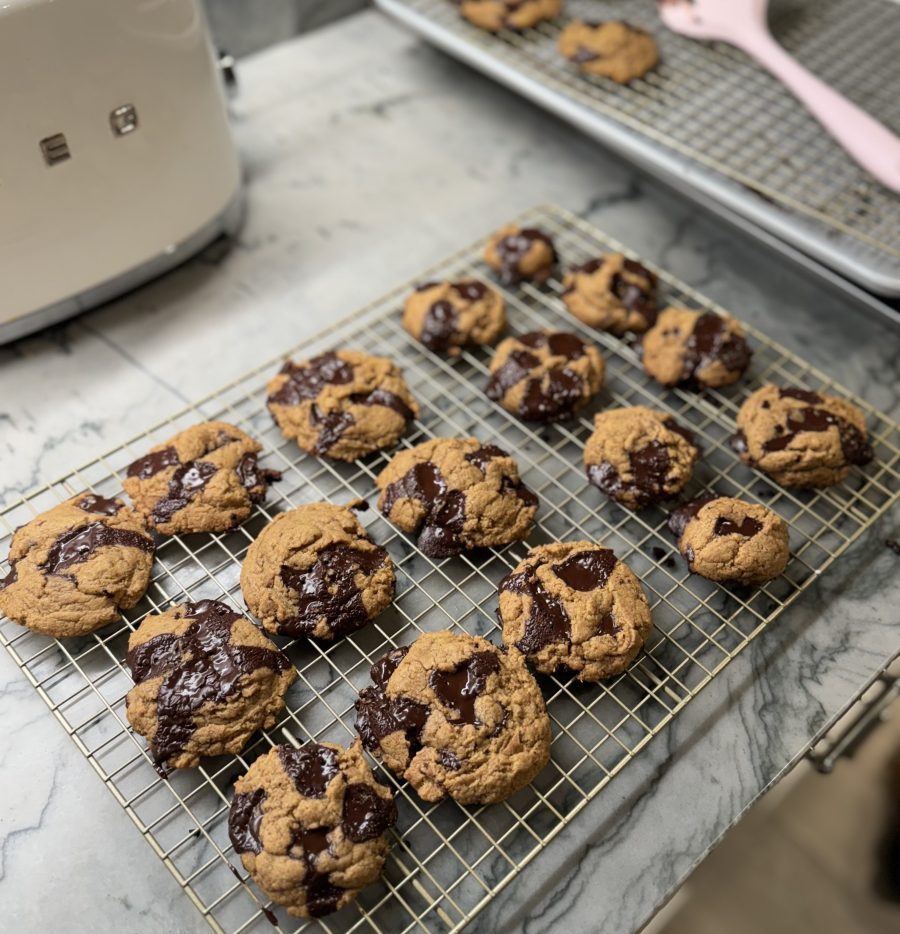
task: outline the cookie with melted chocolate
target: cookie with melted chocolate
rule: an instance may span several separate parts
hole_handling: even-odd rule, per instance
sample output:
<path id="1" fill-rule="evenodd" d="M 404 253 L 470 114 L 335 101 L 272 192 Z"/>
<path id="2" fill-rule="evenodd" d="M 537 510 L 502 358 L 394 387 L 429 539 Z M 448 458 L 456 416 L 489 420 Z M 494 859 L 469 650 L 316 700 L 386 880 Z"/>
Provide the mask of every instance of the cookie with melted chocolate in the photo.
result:
<path id="1" fill-rule="evenodd" d="M 714 581 L 758 585 L 782 575 L 790 558 L 788 525 L 779 515 L 759 504 L 749 503 L 735 498 L 706 495 L 697 498 L 672 512 L 668 521 L 669 530 L 676 536 L 679 550 L 691 571 Z"/>
<path id="2" fill-rule="evenodd" d="M 642 358 L 645 371 L 664 386 L 722 387 L 737 382 L 748 368 L 752 353 L 739 323 L 733 317 L 678 307 L 669 307 L 659 314 L 655 325 L 644 334 L 642 342 Z"/>
<path id="3" fill-rule="evenodd" d="M 562 7 L 562 0 L 455 0 L 459 3 L 461 16 L 472 24 L 490 32 L 497 32 L 503 29 L 518 31 L 531 28 L 542 22 L 558 16 Z"/>
<path id="4" fill-rule="evenodd" d="M 405 300 L 401 324 L 413 337 L 434 353 L 458 356 L 463 348 L 495 343 L 505 328 L 506 316 L 504 299 L 498 292 L 478 280 L 466 279 L 454 281 L 427 282 L 421 285 Z"/>
<path id="5" fill-rule="evenodd" d="M 500 403 L 504 408 L 526 421 L 548 422 L 568 419 L 587 405 L 602 386 L 605 369 L 604 361 L 596 346 L 570 333 L 555 331 L 534 331 L 501 341 L 490 364 L 490 378 L 485 391 L 489 398 Z"/>
<path id="6" fill-rule="evenodd" d="M 666 413 L 642 406 L 634 406 L 607 410 L 595 416 L 594 431 L 585 445 L 584 458 L 588 479 L 605 494 L 630 509 L 640 509 L 677 495 L 690 481 L 699 451 L 692 432 Z"/>
<path id="7" fill-rule="evenodd" d="M 126 698 L 127 717 L 134 730 L 146 738 L 157 765 L 185 769 L 199 764 L 201 757 L 239 753 L 257 730 L 271 727 L 284 704 L 284 695 L 296 676 L 293 663 L 247 619 L 225 604 L 211 599 L 171 607 L 163 613 L 146 617 L 129 639 L 126 661 L 135 683 Z"/>
<path id="8" fill-rule="evenodd" d="M 364 887 L 379 879 L 389 848 L 389 830 L 397 821 L 397 811 L 391 790 L 376 780 L 357 740 L 349 749 L 330 743 L 310 743 L 297 747 L 278 745 L 256 760 L 236 783 L 228 821 L 230 841 L 252 879 L 268 897 L 294 917 L 323 917 L 348 905 Z"/>
<path id="9" fill-rule="evenodd" d="M 576 20 L 569 23 L 560 33 L 558 45 L 561 54 L 586 74 L 610 78 L 621 85 L 644 76 L 659 63 L 658 49 L 654 38 L 644 30 L 623 22 L 614 20 L 598 22 Z"/>
<path id="10" fill-rule="evenodd" d="M 350 508 L 321 502 L 301 506 L 276 516 L 262 531 L 249 548 L 241 570 L 241 587 L 247 606 L 269 632 L 291 636 L 305 635 L 327 640 L 335 639 L 361 628 L 385 609 L 393 600 L 395 580 L 393 564 L 387 551 L 372 541 Z"/>
<path id="11" fill-rule="evenodd" d="M 515 460 L 503 450 L 491 444 L 483 445 L 476 438 L 437 438 L 398 453 L 375 480 L 381 492 L 377 508 L 404 532 L 415 534 L 420 551 L 432 558 L 446 558 L 472 548 L 495 547 L 527 537 L 537 508 L 537 497 L 521 482 Z"/>
<path id="12" fill-rule="evenodd" d="M 37 632 L 59 638 L 78 636 L 93 632 L 119 618 L 119 610 L 133 607 L 145 593 L 150 580 L 155 544 L 140 514 L 119 500 L 85 492 L 47 510 L 16 530 L 11 541 L 8 573 L 0 579 L 0 610 L 11 620 Z"/>
<path id="13" fill-rule="evenodd" d="M 641 649 L 651 629 L 651 614 L 648 601 L 635 574 L 607 548 L 587 541 L 579 541 L 538 546 L 500 583 L 498 616 L 501 622 L 504 642 L 522 652 L 538 671 L 549 675 L 562 668 L 575 672 L 579 680 L 592 682 L 618 675 L 627 668 Z"/>
<path id="14" fill-rule="evenodd" d="M 543 231 L 537 228 L 510 225 L 502 228 L 490 237 L 484 251 L 484 260 L 495 272 L 503 285 L 514 286 L 523 281 L 543 283 L 555 272 L 558 256 L 552 239 Z"/>
<path id="15" fill-rule="evenodd" d="M 550 720 L 539 688 L 517 649 L 501 650 L 483 638 L 446 631 L 422 634 L 412 645 L 394 649 L 371 668 L 372 687 L 363 688 L 356 704 L 358 731 L 366 747 L 380 757 L 391 771 L 407 780 L 425 801 L 437 801 L 449 796 L 462 804 L 484 804 L 502 801 L 532 780 L 550 759 Z"/>
<path id="16" fill-rule="evenodd" d="M 249 517 L 254 505 L 264 500 L 269 484 L 281 477 L 280 472 L 261 467 L 257 461 L 262 446 L 239 428 L 223 421 L 210 421 L 191 426 L 151 450 L 128 466 L 123 487 L 151 527 L 164 534 L 225 531 L 235 527 Z"/>
<path id="17" fill-rule="evenodd" d="M 628 332 L 643 333 L 655 323 L 657 314 L 657 277 L 637 261 L 627 258 L 622 253 L 613 253 L 591 259 L 569 270 L 564 279 L 563 301 L 573 316 L 591 327 L 618 335 Z"/>
<path id="18" fill-rule="evenodd" d="M 867 437 L 865 417 L 860 408 L 845 400 L 819 392 L 796 388 L 780 388 L 770 384 L 758 389 L 745 400 L 737 415 L 738 432 L 732 443 L 744 462 L 766 473 L 782 486 L 792 488 L 818 488 L 830 486 L 846 479 L 852 466 L 863 466 L 873 459 L 874 453 Z"/>
<path id="19" fill-rule="evenodd" d="M 309 454 L 350 461 L 396 444 L 419 413 L 419 406 L 410 391 L 399 367 L 389 359 L 349 350 L 339 350 L 322 354 L 299 363 L 288 361 L 269 383 L 267 405 L 285 437 L 295 440 L 300 448 Z"/>

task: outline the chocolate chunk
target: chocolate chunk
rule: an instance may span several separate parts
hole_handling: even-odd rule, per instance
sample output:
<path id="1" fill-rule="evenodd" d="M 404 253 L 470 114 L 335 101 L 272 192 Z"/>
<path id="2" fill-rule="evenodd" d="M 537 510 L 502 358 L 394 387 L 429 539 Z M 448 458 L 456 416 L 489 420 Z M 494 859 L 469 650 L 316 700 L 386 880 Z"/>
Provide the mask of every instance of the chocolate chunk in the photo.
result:
<path id="1" fill-rule="evenodd" d="M 356 574 L 370 576 L 389 560 L 387 551 L 378 546 L 365 550 L 336 542 L 321 549 L 313 566 L 304 570 L 283 565 L 280 572 L 282 582 L 297 594 L 297 611 L 292 617 L 279 623 L 278 632 L 285 635 L 311 634 L 320 619 L 324 617 L 328 626 L 336 636 L 354 631 L 367 623 L 369 618 L 360 590 L 356 583 Z"/>
<path id="2" fill-rule="evenodd" d="M 127 469 L 127 476 L 142 479 L 148 479 L 167 467 L 179 465 L 180 460 L 174 447 L 170 446 L 150 453 L 134 461 Z"/>
<path id="3" fill-rule="evenodd" d="M 228 830 L 230 839 L 235 850 L 238 854 L 246 852 L 260 853 L 262 849 L 259 833 L 262 819 L 262 805 L 267 797 L 266 792 L 262 789 L 258 789 L 251 793 L 240 793 L 235 795 L 232 801 L 229 813 Z"/>
<path id="4" fill-rule="evenodd" d="M 317 428 L 318 434 L 315 445 L 315 453 L 322 455 L 326 454 L 331 447 L 338 442 L 347 430 L 356 422 L 352 413 L 338 409 L 330 412 L 323 412 L 317 404 L 313 404 L 310 410 L 309 419 L 310 423 Z"/>
<path id="5" fill-rule="evenodd" d="M 517 285 L 524 277 L 520 267 L 520 263 L 535 242 L 543 242 L 551 249 L 553 259 L 552 263 L 556 263 L 557 255 L 553 242 L 548 236 L 538 229 L 534 228 L 523 228 L 504 237 L 497 242 L 495 247 L 501 266 L 497 276 L 504 285 Z M 542 281 L 549 277 L 552 270 L 552 265 L 545 273 L 532 276 L 535 280 Z"/>
<path id="6" fill-rule="evenodd" d="M 18 578 L 17 575 L 17 571 L 15 563 L 11 559 L 10 564 L 10 569 L 6 576 L 0 579 L 0 590 L 2 590 L 16 582 Z"/>
<path id="7" fill-rule="evenodd" d="M 303 852 L 303 859 L 306 864 L 307 872 L 302 883 L 306 889 L 306 907 L 312 917 L 322 917 L 336 910 L 344 891 L 331 882 L 329 873 L 320 872 L 317 868 L 317 859 L 319 854 L 329 849 L 329 843 L 327 837 L 329 830 L 325 828 L 298 828 L 293 832 L 292 847 L 301 848 Z"/>
<path id="8" fill-rule="evenodd" d="M 669 529 L 676 538 L 680 539 L 688 523 L 697 516 L 702 507 L 718 498 L 714 495 L 703 495 L 685 504 L 672 512 L 669 517 L 667 524 Z"/>
<path id="9" fill-rule="evenodd" d="M 392 798 L 380 796 L 371 786 L 363 784 L 350 784 L 346 789 L 344 798 L 342 824 L 345 835 L 356 844 L 379 837 L 395 824 L 398 816 L 396 805 Z"/>
<path id="10" fill-rule="evenodd" d="M 199 493 L 218 470 L 217 466 L 209 462 L 197 460 L 189 462 L 178 467 L 170 478 L 166 496 L 158 501 L 152 510 L 152 517 L 158 523 L 165 523 L 178 511 L 188 505 Z"/>
<path id="11" fill-rule="evenodd" d="M 657 307 L 655 295 L 656 281 L 655 275 L 638 262 L 626 258 L 623 262 L 623 269 L 633 274 L 643 276 L 647 281 L 650 287 L 645 287 L 637 283 L 626 280 L 621 274 L 617 273 L 612 277 L 610 284 L 611 289 L 626 310 L 636 312 L 644 318 L 648 328 L 655 323 L 657 316 Z"/>
<path id="12" fill-rule="evenodd" d="M 379 405 L 392 409 L 408 422 L 414 418 L 414 413 L 402 398 L 390 391 L 382 388 L 378 388 L 368 393 L 354 393 L 349 398 L 352 403 L 370 406 Z"/>
<path id="13" fill-rule="evenodd" d="M 328 352 L 317 356 L 300 365 L 287 361 L 280 372 L 289 376 L 280 389 L 268 397 L 268 404 L 297 405 L 306 400 L 315 399 L 327 384 L 347 384 L 353 380 L 353 366 L 339 358 L 334 352 Z"/>
<path id="14" fill-rule="evenodd" d="M 508 391 L 520 382 L 529 378 L 534 369 L 539 365 L 540 361 L 530 352 L 522 350 L 513 350 L 501 366 L 491 374 L 485 391 L 487 396 L 493 401 L 500 401 Z"/>
<path id="15" fill-rule="evenodd" d="M 634 496 L 641 507 L 651 505 L 667 497 L 665 485 L 671 463 L 666 443 L 651 440 L 645 447 L 628 453 L 633 480 L 627 483 L 609 461 L 588 465 L 587 472 L 590 482 L 611 498 L 618 498 L 625 490 Z"/>
<path id="16" fill-rule="evenodd" d="M 725 517 L 719 517 L 716 521 L 713 531 L 713 535 L 723 535 L 736 533 L 748 538 L 753 536 L 759 532 L 762 528 L 762 524 L 748 516 L 743 519 L 739 524 Z"/>
<path id="17" fill-rule="evenodd" d="M 152 539 L 133 531 L 113 527 L 98 521 L 82 527 L 65 532 L 57 538 L 50 548 L 46 560 L 40 567 L 46 574 L 57 574 L 73 565 L 81 563 L 89 559 L 98 548 L 109 546 L 124 547 L 135 547 L 151 553 L 156 549 Z"/>
<path id="18" fill-rule="evenodd" d="M 428 349 L 437 352 L 446 352 L 451 346 L 459 324 L 459 314 L 455 306 L 445 300 L 440 300 L 433 303 L 429 308 L 424 319 L 419 339 Z"/>
<path id="19" fill-rule="evenodd" d="M 821 404 L 822 400 L 821 396 L 814 391 L 805 390 L 797 388 L 789 388 L 781 388 L 778 395 L 782 398 L 792 398 L 807 402 L 812 405 Z"/>
<path id="20" fill-rule="evenodd" d="M 122 503 L 115 499 L 110 499 L 91 493 L 84 496 L 76 502 L 76 506 L 86 512 L 113 516 L 117 514 L 122 507 Z"/>
<path id="21" fill-rule="evenodd" d="M 377 686 L 383 690 L 387 688 L 388 682 L 391 676 L 402 661 L 409 652 L 409 646 L 401 646 L 391 650 L 370 668 L 370 676 L 372 680 Z"/>
<path id="22" fill-rule="evenodd" d="M 488 676 L 501 670 L 499 660 L 495 652 L 485 651 L 477 653 L 450 672 L 434 671 L 429 676 L 429 685 L 443 704 L 456 709 L 460 714 L 457 723 L 480 724 L 475 709 L 475 700 L 485 689 Z"/>
<path id="23" fill-rule="evenodd" d="M 572 416 L 574 407 L 582 400 L 584 382 L 580 376 L 567 368 L 552 368 L 543 378 L 530 380 L 519 406 L 519 414 L 524 420 L 540 422 L 563 420 Z"/>
<path id="24" fill-rule="evenodd" d="M 156 762 L 164 763 L 184 749 L 194 730 L 193 714 L 207 703 L 222 704 L 237 690 L 242 677 L 264 667 L 278 673 L 290 667 L 290 660 L 280 651 L 231 643 L 231 629 L 239 615 L 226 605 L 213 599 L 186 605 L 183 618 L 195 620 L 182 635 L 160 634 L 130 650 L 125 657 L 136 683 L 164 674 L 157 696 L 157 728 L 151 747 Z"/>
<path id="25" fill-rule="evenodd" d="M 492 444 L 483 445 L 476 450 L 470 453 L 465 455 L 465 460 L 475 465 L 486 475 L 486 469 L 487 465 L 491 460 L 508 456 L 506 452 L 497 446 Z"/>
<path id="26" fill-rule="evenodd" d="M 285 771 L 300 794 L 310 798 L 323 798 L 332 779 L 340 773 L 340 769 L 335 752 L 331 748 L 315 743 L 308 743 L 296 748 L 287 745 L 278 747 L 279 758 Z"/>
<path id="27" fill-rule="evenodd" d="M 484 284 L 476 280 L 464 280 L 453 283 L 452 287 L 456 291 L 465 299 L 470 302 L 474 302 L 484 297 L 487 293 L 488 289 Z"/>
<path id="28" fill-rule="evenodd" d="M 713 312 L 706 312 L 697 317 L 693 330 L 686 343 L 682 381 L 689 381 L 695 376 L 698 370 L 705 368 L 717 360 L 730 372 L 743 373 L 749 365 L 752 354 L 744 337 L 733 333 L 728 329 L 725 319 Z"/>
<path id="29" fill-rule="evenodd" d="M 613 551 L 608 549 L 579 552 L 571 555 L 562 562 L 551 567 L 554 573 L 570 587 L 576 591 L 589 592 L 605 586 L 618 561 Z"/>
<path id="30" fill-rule="evenodd" d="M 459 491 L 448 491 L 440 471 L 432 462 L 418 464 L 402 477 L 386 488 L 383 512 L 388 516 L 397 501 L 403 498 L 415 498 L 428 508 L 424 523 L 419 533 L 418 546 L 429 557 L 442 558 L 458 554 L 463 548 L 460 538 L 465 519 L 465 495 Z"/>
<path id="31" fill-rule="evenodd" d="M 849 464 L 863 465 L 869 463 L 874 457 L 873 449 L 862 432 L 854 425 L 837 415 L 821 408 L 811 406 L 792 410 L 788 414 L 787 428 L 783 433 L 764 442 L 763 447 L 764 452 L 769 453 L 785 450 L 797 435 L 802 432 L 822 432 L 833 426 L 838 429 L 844 457 Z M 791 390 L 781 390 L 782 394 Z M 799 389 L 794 392 L 804 392 Z"/>
<path id="32" fill-rule="evenodd" d="M 458 756 L 449 750 L 444 749 L 440 751 L 440 760 L 443 767 L 455 771 L 459 770 L 462 763 Z"/>
<path id="33" fill-rule="evenodd" d="M 251 492 L 251 498 L 254 502 L 260 502 L 265 496 L 265 489 L 269 484 L 282 478 L 282 473 L 279 471 L 260 467 L 258 463 L 258 453 L 245 453 L 237 465 L 236 471 L 241 484 L 246 489 Z M 262 488 L 262 492 L 252 492 L 258 488 Z"/>
<path id="34" fill-rule="evenodd" d="M 420 748 L 420 736 L 430 714 L 429 707 L 405 697 L 388 697 L 382 688 L 370 687 L 361 691 L 355 705 L 357 713 L 356 720 L 356 728 L 365 746 L 371 750 L 377 749 L 380 741 L 393 732 L 403 731 L 410 747 L 410 757 Z"/>
<path id="35" fill-rule="evenodd" d="M 502 592 L 510 592 L 530 597 L 530 606 L 522 637 L 516 643 L 516 647 L 526 655 L 534 654 L 547 645 L 559 642 L 568 644 L 571 640 L 571 621 L 561 600 L 548 592 L 536 576 L 536 566 L 530 566 L 525 570 L 508 576 L 501 581 L 498 589 Z"/>

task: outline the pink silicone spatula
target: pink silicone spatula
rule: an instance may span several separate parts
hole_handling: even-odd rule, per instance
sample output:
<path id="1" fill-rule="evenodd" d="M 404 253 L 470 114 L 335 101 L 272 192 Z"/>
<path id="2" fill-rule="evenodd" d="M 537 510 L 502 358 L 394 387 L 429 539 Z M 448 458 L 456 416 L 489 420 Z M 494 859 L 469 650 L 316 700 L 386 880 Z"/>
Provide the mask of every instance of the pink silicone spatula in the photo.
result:
<path id="1" fill-rule="evenodd" d="M 659 12 L 664 23 L 673 31 L 692 38 L 727 42 L 747 53 L 783 83 L 808 109 L 847 152 L 882 184 L 896 192 L 900 192 L 900 138 L 883 125 L 804 68 L 775 41 L 768 29 L 766 15 L 768 0 L 659 0 Z"/>

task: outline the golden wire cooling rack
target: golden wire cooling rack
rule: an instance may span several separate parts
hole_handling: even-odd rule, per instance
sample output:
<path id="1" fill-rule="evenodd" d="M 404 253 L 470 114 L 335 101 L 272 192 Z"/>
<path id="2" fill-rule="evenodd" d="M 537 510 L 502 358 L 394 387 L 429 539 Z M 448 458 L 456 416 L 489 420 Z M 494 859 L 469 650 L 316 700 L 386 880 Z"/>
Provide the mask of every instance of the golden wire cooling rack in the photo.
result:
<path id="1" fill-rule="evenodd" d="M 611 146 L 715 210 L 725 209 L 793 244 L 877 293 L 900 295 L 900 197 L 877 183 L 859 167 L 785 88 L 746 55 L 722 43 L 697 42 L 671 32 L 660 23 L 656 0 L 565 0 L 561 17 L 523 32 L 504 30 L 493 36 L 463 21 L 454 0 L 376 0 L 377 4 L 434 43 Z M 769 18 L 774 35 L 800 62 L 896 132 L 900 132 L 900 4 L 892 0 L 773 0 Z M 660 48 L 661 64 L 645 76 L 626 85 L 579 73 L 557 50 L 558 35 L 567 21 L 578 18 L 593 21 L 621 18 L 652 33 Z"/>
<path id="2" fill-rule="evenodd" d="M 60 500 L 88 488 L 109 496 L 120 492 L 125 467 L 154 444 L 200 419 L 225 418 L 262 440 L 266 464 L 284 473 L 245 525 L 226 534 L 161 538 L 149 593 L 120 623 L 83 638 L 57 642 L 0 621 L 1 642 L 213 929 L 228 932 L 318 929 L 331 932 L 459 931 L 737 654 L 900 496 L 900 427 L 857 398 L 867 415 L 877 459 L 836 488 L 807 494 L 777 489 L 739 462 L 727 443 L 740 400 L 765 380 L 851 396 L 821 373 L 750 328 L 755 355 L 751 373 L 739 386 L 701 394 L 662 390 L 645 376 L 631 347 L 610 335 L 590 332 L 565 312 L 558 277 L 545 286 L 504 289 L 512 333 L 548 326 L 574 330 L 600 343 L 607 360 L 607 382 L 595 406 L 646 404 L 664 408 L 695 432 L 704 450 L 688 495 L 707 489 L 764 502 L 790 523 L 792 558 L 784 576 L 758 589 L 724 588 L 687 573 L 665 528 L 666 512 L 656 507 L 633 515 L 610 502 L 586 482 L 580 456 L 591 427 L 591 410 L 569 423 L 532 429 L 487 400 L 483 393 L 490 351 L 476 350 L 449 361 L 430 353 L 401 330 L 398 310 L 413 281 L 289 351 L 296 357 L 339 347 L 357 347 L 398 360 L 423 410 L 403 444 L 412 445 L 432 436 L 473 434 L 507 448 L 518 459 L 524 480 L 541 497 L 536 530 L 528 544 L 576 538 L 596 539 L 613 548 L 639 575 L 651 601 L 655 627 L 644 652 L 625 674 L 600 686 L 542 677 L 553 728 L 552 761 L 531 785 L 500 805 L 465 809 L 449 801 L 430 806 L 385 772 L 380 777 L 396 788 L 400 815 L 383 881 L 366 889 L 356 903 L 319 922 L 299 922 L 270 905 L 247 879 L 227 837 L 227 815 L 234 780 L 271 744 L 310 739 L 347 743 L 354 734 L 354 701 L 372 663 L 392 646 L 408 643 L 419 633 L 449 627 L 497 638 L 496 586 L 528 549 L 524 543 L 435 563 L 372 509 L 360 514 L 375 541 L 388 548 L 399 572 L 394 606 L 358 633 L 330 645 L 295 639 L 284 646 L 300 672 L 278 726 L 257 738 L 241 756 L 205 760 L 201 767 L 160 778 L 125 717 L 125 696 L 132 682 L 123 664 L 128 636 L 145 615 L 186 599 L 221 598 L 242 609 L 238 570 L 249 543 L 276 513 L 308 501 L 374 498 L 374 477 L 387 461 L 385 452 L 348 465 L 305 456 L 275 428 L 265 407 L 264 383 L 280 362 L 273 360 L 120 446 L 5 507 L 0 554 L 6 554 L 13 529 Z M 559 207 L 535 208 L 517 222 L 543 227 L 555 240 L 565 266 L 621 245 Z M 442 277 L 477 277 L 496 285 L 480 258 L 482 241 L 424 272 L 415 282 Z M 722 310 L 659 269 L 662 299 L 705 309 Z"/>

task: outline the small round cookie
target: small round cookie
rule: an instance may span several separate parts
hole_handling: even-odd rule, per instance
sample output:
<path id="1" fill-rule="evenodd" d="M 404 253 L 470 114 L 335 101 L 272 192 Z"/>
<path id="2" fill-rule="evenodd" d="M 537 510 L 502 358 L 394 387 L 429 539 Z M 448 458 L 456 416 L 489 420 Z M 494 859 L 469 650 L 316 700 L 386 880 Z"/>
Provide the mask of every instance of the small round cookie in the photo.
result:
<path id="1" fill-rule="evenodd" d="M 669 517 L 668 526 L 677 539 L 679 551 L 686 560 L 690 571 L 717 582 L 733 582 L 750 585 L 764 583 L 782 574 L 790 558 L 788 526 L 782 518 L 762 505 L 749 503 L 735 498 L 707 495 L 698 498 L 675 510 Z"/>
<path id="2" fill-rule="evenodd" d="M 269 484 L 281 477 L 281 472 L 260 468 L 257 459 L 262 446 L 237 427 L 221 421 L 209 421 L 185 429 L 129 465 L 123 487 L 149 525 L 160 533 L 221 532 L 235 527 L 249 516 L 255 503 L 263 501 Z"/>
<path id="3" fill-rule="evenodd" d="M 246 774 L 237 780 L 228 820 L 229 837 L 247 872 L 265 894 L 295 917 L 321 917 L 344 907 L 380 876 L 389 848 L 388 830 L 396 823 L 397 811 L 391 790 L 374 778 L 358 740 L 348 749 L 329 743 L 309 743 L 296 748 L 286 745 L 277 746 L 253 762 Z"/>
<path id="4" fill-rule="evenodd" d="M 646 372 L 665 386 L 692 384 L 702 387 L 722 387 L 737 382 L 749 366 L 752 354 L 741 327 L 735 319 L 710 312 L 700 312 L 685 308 L 669 307 L 659 314 L 656 324 L 643 336 L 642 347 L 643 366 Z"/>
<path id="5" fill-rule="evenodd" d="M 239 753 L 256 730 L 271 727 L 284 704 L 284 695 L 297 674 L 291 661 L 247 619 L 222 602 L 205 600 L 172 607 L 160 615 L 147 616 L 129 639 L 126 659 L 135 684 L 126 697 L 127 718 L 135 731 L 147 739 L 155 761 L 177 769 L 198 766 L 201 757 Z"/>
<path id="6" fill-rule="evenodd" d="M 393 598 L 395 581 L 393 563 L 387 551 L 372 541 L 351 510 L 358 502 L 345 507 L 317 501 L 277 515 L 261 532 L 249 548 L 241 570 L 240 584 L 247 606 L 269 632 L 291 636 L 303 635 L 331 640 L 359 629 L 389 606 Z"/>
<path id="7" fill-rule="evenodd" d="M 657 280 L 655 275 L 639 263 L 618 252 L 593 259 L 571 269 L 565 276 L 562 297 L 569 311 L 578 319 L 589 326 L 621 336 L 628 331 L 642 333 L 655 323 L 657 314 L 656 296 Z"/>
<path id="8" fill-rule="evenodd" d="M 530 782 L 549 761 L 551 732 L 543 697 L 521 654 L 516 649 L 502 650 L 480 637 L 443 631 L 420 635 L 413 644 L 392 650 L 370 669 L 374 686 L 362 690 L 356 703 L 358 732 L 367 748 L 377 754 L 391 771 L 409 781 L 421 798 L 432 803 L 449 796 L 461 804 L 487 804 L 502 801 Z"/>
<path id="9" fill-rule="evenodd" d="M 515 285 L 524 280 L 543 283 L 552 275 L 556 267 L 557 253 L 551 238 L 538 228 L 521 228 L 514 226 L 506 226 L 498 231 L 489 239 L 484 252 L 484 260 L 497 274 L 499 281 L 505 285 Z"/>
<path id="10" fill-rule="evenodd" d="M 267 386 L 267 407 L 286 438 L 294 439 L 305 453 L 351 462 L 379 449 L 393 446 L 404 434 L 410 421 L 419 415 L 419 407 L 409 390 L 399 367 L 389 359 L 349 350 L 341 350 L 322 354 L 299 363 L 288 361 Z"/>
<path id="11" fill-rule="evenodd" d="M 595 416 L 594 431 L 585 445 L 584 461 L 589 481 L 612 499 L 633 510 L 656 504 L 679 493 L 690 480 L 699 451 L 692 432 L 678 424 L 671 415 L 643 406 L 634 406 L 607 410 Z"/>
<path id="12" fill-rule="evenodd" d="M 547 422 L 568 419 L 590 402 L 602 386 L 605 369 L 603 358 L 595 346 L 570 333 L 554 331 L 536 331 L 505 339 L 499 344 L 490 365 L 490 378 L 485 391 L 488 398 L 499 403 L 507 410 L 527 421 Z"/>
<path id="13" fill-rule="evenodd" d="M 655 40 L 645 31 L 620 21 L 591 22 L 576 20 L 568 24 L 560 34 L 558 44 L 561 54 L 585 73 L 609 78 L 620 84 L 642 77 L 659 63 L 659 54 Z"/>
<path id="14" fill-rule="evenodd" d="M 505 301 L 497 291 L 476 280 L 429 282 L 418 287 L 406 300 L 401 324 L 413 337 L 434 352 L 457 356 L 463 348 L 495 343 L 506 325 Z"/>
<path id="15" fill-rule="evenodd" d="M 504 642 L 522 652 L 540 673 L 551 674 L 561 668 L 576 672 L 579 680 L 592 682 L 617 675 L 626 669 L 641 649 L 651 629 L 651 613 L 647 599 L 635 574 L 607 548 L 585 541 L 545 545 L 532 549 L 524 560 L 500 583 L 498 616 L 501 622 Z"/>
<path id="16" fill-rule="evenodd" d="M 867 439 L 865 416 L 859 408 L 845 400 L 818 392 L 794 388 L 780 388 L 769 384 L 752 393 L 743 403 L 737 415 L 738 432 L 732 443 L 744 462 L 767 473 L 780 485 L 790 488 L 822 488 L 841 482 L 847 478 L 851 465 L 865 465 L 873 459 L 874 452 Z"/>
<path id="17" fill-rule="evenodd" d="M 476 438 L 437 438 L 397 453 L 375 480 L 381 492 L 378 504 L 379 510 L 404 532 L 417 534 L 417 547 L 428 557 L 441 558 L 453 556 L 466 549 L 498 546 L 527 537 L 537 506 L 537 497 L 520 481 L 516 460 L 494 445 L 482 445 Z"/>
<path id="18" fill-rule="evenodd" d="M 560 14 L 563 0 L 455 0 L 459 3 L 461 16 L 476 26 L 491 32 L 496 32 L 505 29 L 519 31 L 531 28 Z"/>
<path id="19" fill-rule="evenodd" d="M 11 620 L 42 634 L 58 638 L 78 636 L 93 632 L 118 618 L 119 610 L 134 607 L 143 596 L 149 584 L 155 545 L 140 515 L 117 499 L 110 499 L 91 493 L 82 493 L 42 513 L 15 531 L 9 555 L 10 571 L 0 582 L 0 610 Z"/>

